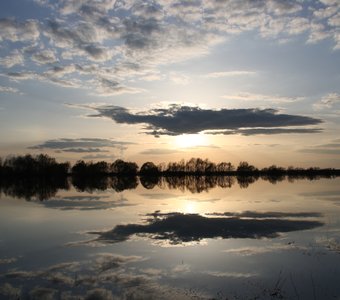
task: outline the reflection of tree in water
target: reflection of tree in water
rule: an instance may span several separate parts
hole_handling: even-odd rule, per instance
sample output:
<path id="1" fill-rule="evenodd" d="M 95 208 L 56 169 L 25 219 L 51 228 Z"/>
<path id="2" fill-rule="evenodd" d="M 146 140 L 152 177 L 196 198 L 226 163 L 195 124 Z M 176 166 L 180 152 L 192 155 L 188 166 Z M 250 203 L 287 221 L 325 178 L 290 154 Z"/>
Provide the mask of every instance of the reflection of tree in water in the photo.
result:
<path id="1" fill-rule="evenodd" d="M 242 188 L 248 188 L 249 185 L 257 181 L 259 177 L 260 176 L 253 175 L 255 176 L 250 175 L 246 175 L 244 176 L 237 176 L 237 181 L 241 189 Z"/>
<path id="2" fill-rule="evenodd" d="M 37 178 L 34 177 L 30 178 L 19 178 L 14 181 L 12 180 L 6 180 L 2 179 L 0 182 L 0 192 L 2 192 L 6 195 L 16 198 L 22 198 L 28 201 L 35 199 L 42 201 L 50 198 L 55 196 L 60 189 L 69 190 L 70 186 L 68 179 L 64 177 L 50 178 Z"/>
<path id="3" fill-rule="evenodd" d="M 72 182 L 73 186 L 78 190 L 76 191 L 82 192 L 86 191 L 91 193 L 95 190 L 99 190 L 103 191 L 109 188 L 109 177 L 107 176 L 73 176 L 72 178 Z"/>
<path id="4" fill-rule="evenodd" d="M 87 192 L 91 193 L 97 190 L 101 191 L 112 189 L 117 192 L 121 192 L 128 189 L 136 189 L 139 183 L 139 179 L 144 189 L 154 189 L 156 186 L 162 189 L 168 189 L 179 190 L 183 192 L 188 191 L 192 193 L 197 193 L 206 192 L 217 187 L 224 188 L 230 188 L 234 185 L 236 181 L 241 188 L 248 188 L 250 184 L 254 183 L 260 178 L 273 184 L 280 182 L 286 179 L 291 182 L 298 180 L 317 180 L 321 178 L 333 178 L 334 175 L 323 174 L 325 175 L 300 173 L 293 171 L 296 173 L 285 175 L 275 172 L 262 174 L 258 173 L 252 175 L 248 173 L 235 176 L 216 176 L 212 175 L 198 176 L 191 175 L 173 176 L 169 175 L 165 176 L 145 175 L 140 177 L 131 175 L 120 176 L 116 175 L 106 176 L 108 175 L 86 176 L 79 175 L 54 177 L 44 176 L 24 176 L 8 177 L 0 176 L 0 191 L 9 196 L 27 199 L 35 198 L 41 200 L 45 200 L 55 196 L 59 189 L 69 189 L 70 181 L 78 192 Z"/>
<path id="5" fill-rule="evenodd" d="M 286 178 L 286 176 L 281 174 L 271 174 L 273 175 L 265 174 L 267 175 L 262 175 L 261 178 L 266 181 L 268 181 L 272 184 L 276 184 L 276 183 L 284 181 Z"/>
<path id="6" fill-rule="evenodd" d="M 135 189 L 138 185 L 138 180 L 136 176 L 72 176 L 72 183 L 77 190 L 81 192 L 85 192 L 84 191 L 92 193 L 93 191 L 98 190 L 103 191 L 111 188 L 117 192 L 123 191 L 127 189 Z"/>
<path id="7" fill-rule="evenodd" d="M 160 186 L 161 185 L 162 177 L 158 176 L 141 176 L 140 179 L 140 181 L 143 187 L 147 189 L 152 189 L 156 186 Z"/>
<path id="8" fill-rule="evenodd" d="M 120 192 L 129 189 L 136 189 L 138 185 L 138 180 L 137 176 L 115 176 L 110 178 L 110 184 L 111 188 L 117 192 Z"/>
<path id="9" fill-rule="evenodd" d="M 163 187 L 167 187 L 169 189 L 177 189 L 183 191 L 183 192 L 187 190 L 193 193 L 200 193 L 204 191 L 208 191 L 211 189 L 218 187 L 226 188 L 230 188 L 234 183 L 234 178 L 230 176 L 166 176 L 161 178 L 159 186 Z"/>

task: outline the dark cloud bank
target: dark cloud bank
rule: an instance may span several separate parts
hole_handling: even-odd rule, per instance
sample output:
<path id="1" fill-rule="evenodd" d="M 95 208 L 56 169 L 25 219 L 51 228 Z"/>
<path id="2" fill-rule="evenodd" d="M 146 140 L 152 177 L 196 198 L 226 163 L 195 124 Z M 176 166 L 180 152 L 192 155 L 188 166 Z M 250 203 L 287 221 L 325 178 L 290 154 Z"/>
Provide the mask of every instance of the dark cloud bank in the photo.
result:
<path id="1" fill-rule="evenodd" d="M 125 108 L 117 106 L 111 106 L 91 107 L 99 113 L 88 115 L 91 117 L 106 117 L 112 119 L 117 123 L 126 124 L 145 124 L 146 133 L 157 137 L 161 135 L 168 135 L 193 134 L 205 131 L 210 134 L 240 134 L 244 135 L 267 134 L 306 133 L 313 133 L 320 132 L 321 128 L 307 128 L 303 126 L 316 125 L 322 123 L 322 120 L 310 117 L 297 115 L 283 114 L 274 109 L 221 109 L 217 110 L 211 109 L 203 109 L 198 107 L 184 106 L 173 104 L 166 108 L 162 108 L 152 109 L 144 112 L 134 113 Z"/>
<path id="2" fill-rule="evenodd" d="M 118 225 L 112 230 L 105 232 L 94 232 L 99 235 L 99 240 L 110 242 L 120 242 L 128 240 L 133 235 L 138 235 L 147 236 L 155 240 L 163 240 L 172 244 L 178 244 L 188 242 L 199 241 L 206 238 L 221 238 L 225 239 L 232 238 L 272 238 L 277 237 L 281 233 L 302 230 L 312 229 L 323 225 L 323 223 L 313 220 L 301 220 L 285 219 L 294 216 L 295 218 L 308 217 L 315 217 L 320 215 L 315 213 L 298 213 L 294 214 L 276 213 L 272 213 L 257 214 L 246 212 L 246 218 L 241 218 L 242 214 L 236 216 L 230 213 L 222 214 L 218 217 L 206 217 L 196 214 L 170 213 L 163 214 L 156 211 L 156 212 L 148 215 L 149 218 L 145 224 L 136 224 Z"/>

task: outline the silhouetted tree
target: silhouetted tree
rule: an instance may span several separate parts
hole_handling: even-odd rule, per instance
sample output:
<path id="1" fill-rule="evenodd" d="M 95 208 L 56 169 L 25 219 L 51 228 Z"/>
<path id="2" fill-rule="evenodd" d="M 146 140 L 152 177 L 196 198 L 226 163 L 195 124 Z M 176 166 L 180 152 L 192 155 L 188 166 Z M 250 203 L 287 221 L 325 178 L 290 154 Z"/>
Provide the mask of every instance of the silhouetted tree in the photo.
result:
<path id="1" fill-rule="evenodd" d="M 235 170 L 235 167 L 229 162 L 223 162 L 219 163 L 216 167 L 216 171 L 219 172 L 230 172 Z"/>
<path id="2" fill-rule="evenodd" d="M 136 163 L 132 162 L 126 162 L 120 159 L 118 159 L 112 163 L 110 167 L 112 173 L 118 174 L 131 175 L 136 175 L 138 171 L 138 166 Z"/>
<path id="3" fill-rule="evenodd" d="M 258 169 L 254 167 L 255 166 L 249 164 L 249 163 L 245 161 L 241 161 L 238 166 L 237 168 L 237 172 L 245 172 L 243 173 L 249 172 L 247 173 L 253 172 L 257 172 L 258 170 Z"/>
<path id="4" fill-rule="evenodd" d="M 79 160 L 72 168 L 72 174 L 80 176 L 103 175 L 107 175 L 109 172 L 109 165 L 106 161 L 101 161 L 94 163 L 92 161 L 88 162 L 84 162 L 83 160 Z"/>
<path id="5" fill-rule="evenodd" d="M 140 174 L 145 175 L 154 175 L 159 174 L 159 171 L 157 166 L 152 162 L 145 162 L 140 169 Z"/>
<path id="6" fill-rule="evenodd" d="M 78 160 L 73 166 L 71 170 L 72 172 L 72 174 L 76 175 L 85 174 L 87 170 L 87 166 L 85 162 L 82 160 Z"/>
<path id="7" fill-rule="evenodd" d="M 276 174 L 282 174 L 286 172 L 286 171 L 283 167 L 279 167 L 275 165 L 272 165 L 266 168 L 264 168 L 260 171 L 263 173 Z"/>

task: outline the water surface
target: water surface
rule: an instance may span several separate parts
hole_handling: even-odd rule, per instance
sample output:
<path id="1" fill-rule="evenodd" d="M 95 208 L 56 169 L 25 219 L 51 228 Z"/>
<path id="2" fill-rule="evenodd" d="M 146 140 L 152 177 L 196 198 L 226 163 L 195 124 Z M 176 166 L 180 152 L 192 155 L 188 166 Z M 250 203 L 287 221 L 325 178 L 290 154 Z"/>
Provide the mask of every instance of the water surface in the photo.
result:
<path id="1" fill-rule="evenodd" d="M 340 297 L 340 236 L 340 179 L 331 179 L 282 181 L 242 179 L 231 178 L 167 179 L 102 179 L 94 183 L 74 182 L 55 187 L 18 183 L 14 186 L 6 186 L 1 193 L 0 210 L 0 299 L 6 299 L 77 299 L 252 299 L 336 299 Z"/>

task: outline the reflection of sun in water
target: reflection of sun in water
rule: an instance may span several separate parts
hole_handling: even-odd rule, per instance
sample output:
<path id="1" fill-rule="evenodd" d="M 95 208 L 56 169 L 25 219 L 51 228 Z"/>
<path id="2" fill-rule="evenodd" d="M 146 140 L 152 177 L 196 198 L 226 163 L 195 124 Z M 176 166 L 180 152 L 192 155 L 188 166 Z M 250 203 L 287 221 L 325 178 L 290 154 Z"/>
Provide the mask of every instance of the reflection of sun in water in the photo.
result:
<path id="1" fill-rule="evenodd" d="M 203 146 L 207 145 L 207 137 L 203 134 L 184 134 L 182 135 L 176 136 L 175 139 L 176 146 L 180 148 L 186 148 L 199 146 Z"/>
<path id="2" fill-rule="evenodd" d="M 184 209 L 184 213 L 190 213 L 188 214 L 196 213 L 196 203 L 191 201 L 186 201 Z"/>

